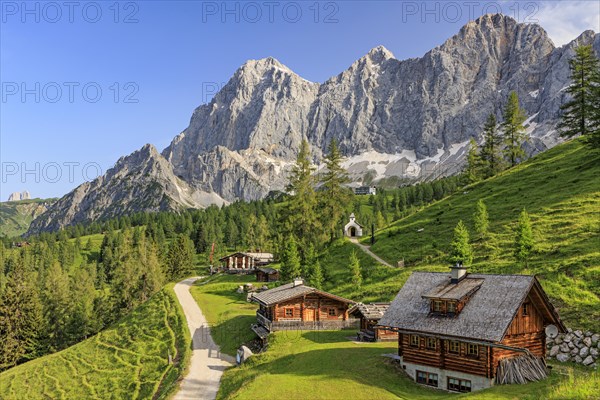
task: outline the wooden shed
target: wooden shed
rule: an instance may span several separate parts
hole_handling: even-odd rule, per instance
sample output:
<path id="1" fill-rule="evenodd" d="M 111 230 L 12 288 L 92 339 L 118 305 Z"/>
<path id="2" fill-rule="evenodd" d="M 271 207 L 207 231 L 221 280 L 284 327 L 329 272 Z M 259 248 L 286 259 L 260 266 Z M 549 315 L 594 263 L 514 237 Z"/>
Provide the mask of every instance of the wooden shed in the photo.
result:
<path id="1" fill-rule="evenodd" d="M 357 338 L 362 341 L 395 341 L 398 337 L 398 333 L 393 330 L 380 329 L 377 325 L 389 307 L 391 303 L 370 303 L 368 304 L 358 303 L 349 310 L 349 316 L 360 319 L 360 330 L 357 334 Z"/>
<path id="2" fill-rule="evenodd" d="M 467 392 L 486 388 L 498 383 L 519 383 L 505 373 L 509 370 L 518 370 L 524 381 L 538 380 L 546 376 L 545 358 L 546 348 L 545 326 L 553 325 L 561 332 L 567 331 L 535 276 L 515 275 L 467 274 L 464 267 L 452 267 L 451 274 L 441 273 L 413 272 L 380 321 L 378 325 L 398 332 L 398 354 L 403 370 L 418 383 L 452 391 Z"/>
<path id="3" fill-rule="evenodd" d="M 265 267 L 261 267 L 256 269 L 256 278 L 257 282 L 274 282 L 279 280 L 280 278 L 280 274 L 278 270 L 273 268 Z"/>

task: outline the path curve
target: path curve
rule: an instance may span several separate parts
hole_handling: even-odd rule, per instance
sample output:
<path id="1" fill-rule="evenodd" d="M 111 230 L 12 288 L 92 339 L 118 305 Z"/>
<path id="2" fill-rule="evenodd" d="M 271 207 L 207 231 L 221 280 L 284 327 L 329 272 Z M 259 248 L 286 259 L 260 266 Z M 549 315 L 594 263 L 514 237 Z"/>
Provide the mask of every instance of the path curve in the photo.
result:
<path id="1" fill-rule="evenodd" d="M 234 362 L 233 358 L 220 352 L 219 347 L 214 342 L 211 336 L 209 326 L 198 305 L 190 293 L 190 289 L 194 282 L 202 277 L 192 277 L 175 284 L 174 291 L 183 309 L 193 341 L 192 347 L 193 351 L 188 372 L 181 382 L 178 393 L 174 396 L 175 400 L 193 399 L 214 400 L 218 391 L 221 377 L 224 370 Z"/>
<path id="2" fill-rule="evenodd" d="M 363 244 L 359 242 L 357 238 L 350 238 L 350 241 L 354 244 L 358 246 L 359 248 L 378 262 L 389 267 L 393 268 L 393 266 L 374 253 L 370 250 L 369 246 Z"/>

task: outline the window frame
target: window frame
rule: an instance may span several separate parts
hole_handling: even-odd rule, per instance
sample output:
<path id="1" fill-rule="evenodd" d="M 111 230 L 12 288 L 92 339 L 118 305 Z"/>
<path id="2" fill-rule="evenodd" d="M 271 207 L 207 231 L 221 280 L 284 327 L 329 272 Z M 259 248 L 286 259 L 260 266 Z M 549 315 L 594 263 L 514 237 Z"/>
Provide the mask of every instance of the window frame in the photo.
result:
<path id="1" fill-rule="evenodd" d="M 335 308 L 328 308 L 328 316 L 331 317 L 336 317 L 338 316 L 337 309 Z M 333 315 L 332 313 L 333 310 Z"/>
<path id="2" fill-rule="evenodd" d="M 449 376 L 447 378 L 447 390 L 455 392 L 464 393 L 470 393 L 472 390 L 472 384 L 471 380 L 466 379 L 462 379 Z M 453 388 L 452 386 L 451 388 L 451 380 L 457 381 L 457 383 L 452 383 Z"/>
<path id="3" fill-rule="evenodd" d="M 285 318 L 293 318 L 294 316 L 294 308 L 292 307 L 285 307 L 284 310 L 284 314 Z M 288 311 L 291 314 L 289 315 L 288 316 Z"/>
<path id="4" fill-rule="evenodd" d="M 433 373 L 425 371 L 416 370 L 415 373 L 415 381 L 420 384 L 422 384 L 433 387 L 439 387 L 439 378 L 438 374 Z M 420 374 L 424 374 L 424 380 L 421 379 Z"/>
<path id="5" fill-rule="evenodd" d="M 430 350 L 437 350 L 437 339 L 433 337 L 426 337 L 426 348 Z M 433 345 L 430 345 L 430 343 L 433 343 Z"/>
<path id="6" fill-rule="evenodd" d="M 467 353 L 466 351 L 467 356 L 475 358 L 478 358 L 479 356 L 479 345 L 471 343 L 467 343 Z M 473 349 L 474 351 L 471 350 Z"/>
<path id="7" fill-rule="evenodd" d="M 433 300 L 433 312 L 438 313 L 440 313 L 444 312 L 441 310 L 443 309 L 442 305 L 442 301 L 440 300 Z M 436 309 L 436 306 L 439 306 L 439 309 Z"/>
<path id="8" fill-rule="evenodd" d="M 455 314 L 457 311 L 457 303 L 454 301 L 448 301 L 447 304 L 447 313 L 451 314 Z M 451 305 L 453 308 L 453 310 L 450 310 Z"/>
<path id="9" fill-rule="evenodd" d="M 420 337 L 417 335 L 412 335 L 411 333 L 409 340 L 409 346 L 411 347 L 418 348 L 420 344 Z M 416 343 L 412 343 L 415 341 L 416 341 Z"/>
<path id="10" fill-rule="evenodd" d="M 449 340 L 448 343 L 448 353 L 453 354 L 460 355 L 461 346 L 459 341 L 455 341 Z M 454 351 L 453 347 L 457 347 L 456 348 Z"/>
<path id="11" fill-rule="evenodd" d="M 529 316 L 529 303 L 523 303 L 522 308 L 522 316 Z"/>

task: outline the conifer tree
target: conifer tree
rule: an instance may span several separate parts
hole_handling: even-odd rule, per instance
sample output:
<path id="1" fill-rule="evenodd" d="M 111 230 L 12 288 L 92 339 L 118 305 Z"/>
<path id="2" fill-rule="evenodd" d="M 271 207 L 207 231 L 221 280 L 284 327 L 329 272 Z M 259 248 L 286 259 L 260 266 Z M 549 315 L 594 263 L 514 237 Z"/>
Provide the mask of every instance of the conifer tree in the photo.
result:
<path id="1" fill-rule="evenodd" d="M 467 181 L 469 183 L 473 183 L 479 181 L 481 178 L 481 159 L 478 152 L 478 147 L 476 142 L 474 138 L 470 139 L 469 151 L 467 155 L 467 163 L 465 172 Z"/>
<path id="2" fill-rule="evenodd" d="M 484 168 L 484 177 L 487 178 L 496 174 L 502 170 L 503 162 L 500 151 L 503 140 L 501 135 L 497 128 L 497 121 L 495 116 L 492 112 L 489 116 L 484 126 L 484 130 L 483 134 L 484 142 L 481 148 L 480 154 Z"/>
<path id="3" fill-rule="evenodd" d="M 529 257 L 534 245 L 534 240 L 532 227 L 529 216 L 525 208 L 520 214 L 515 233 L 515 246 L 514 253 L 515 257 L 518 261 L 523 262 L 527 265 Z"/>
<path id="4" fill-rule="evenodd" d="M 525 111 L 520 107 L 517 93 L 514 91 L 509 94 L 508 101 L 504 108 L 502 125 L 505 146 L 504 153 L 512 168 L 521 160 L 526 156 L 522 146 L 527 140 L 525 132 L 525 128 L 523 124 L 526 119 Z"/>
<path id="5" fill-rule="evenodd" d="M 360 265 L 360 261 L 355 251 L 353 250 L 350 256 L 349 260 L 352 282 L 356 287 L 360 289 L 362 282 L 362 274 Z"/>
<path id="6" fill-rule="evenodd" d="M 316 260 L 312 268 L 310 280 L 310 285 L 318 289 L 322 289 L 322 287 L 324 279 L 322 269 L 320 264 L 318 260 Z"/>
<path id="7" fill-rule="evenodd" d="M 600 63 L 591 45 L 580 45 L 575 50 L 575 55 L 569 62 L 571 74 L 571 84 L 566 91 L 572 99 L 560 107 L 563 113 L 559 127 L 563 136 L 570 137 L 580 134 L 586 137 L 589 143 L 596 147 L 600 147 L 600 121 L 599 116 L 600 96 Z"/>
<path id="8" fill-rule="evenodd" d="M 22 264 L 16 263 L 15 267 L 7 274 L 6 285 L 0 298 L 0 346 L 0 371 L 12 367 L 18 363 L 32 359 L 42 354 L 41 340 L 44 326 L 41 301 L 39 297 L 34 277 L 31 273 L 27 272 Z"/>
<path id="9" fill-rule="evenodd" d="M 71 293 L 70 289 L 69 276 L 58 263 L 54 263 L 48 271 L 45 279 L 43 292 L 44 308 L 44 316 L 49 338 L 48 343 L 52 352 L 65 348 L 68 344 L 67 329 L 70 323 L 70 319 L 72 308 Z"/>
<path id="10" fill-rule="evenodd" d="M 462 220 L 460 220 L 454 230 L 454 235 L 451 244 L 451 249 L 450 260 L 453 264 L 457 263 L 466 266 L 471 265 L 473 258 L 473 254 L 468 231 Z"/>
<path id="11" fill-rule="evenodd" d="M 302 271 L 300 261 L 296 240 L 294 235 L 290 235 L 286 241 L 283 246 L 283 252 L 281 256 L 281 277 L 283 281 L 289 281 L 301 276 Z"/>
<path id="12" fill-rule="evenodd" d="M 320 242 L 321 236 L 321 228 L 316 214 L 317 208 L 317 199 L 314 186 L 315 180 L 312 174 L 314 171 L 310 158 L 309 144 L 305 139 L 302 143 L 295 165 L 292 167 L 287 190 L 291 195 L 287 203 L 284 212 L 284 222 L 288 232 L 294 235 L 301 245 L 305 245 L 311 241 L 316 244 Z"/>
<path id="13" fill-rule="evenodd" d="M 342 156 L 337 143 L 336 139 L 332 139 L 328 147 L 328 152 L 324 160 L 326 169 L 320 180 L 323 188 L 322 197 L 322 206 L 323 214 L 321 218 L 325 222 L 324 224 L 331 241 L 337 236 L 339 231 L 339 224 L 347 206 L 351 202 L 352 193 L 345 185 L 351 181 L 347 172 L 342 166 Z"/>
<path id="14" fill-rule="evenodd" d="M 481 240 L 486 237 L 488 233 L 489 223 L 489 218 L 487 208 L 485 204 L 481 198 L 477 203 L 476 210 L 473 217 L 474 221 L 475 230 Z"/>
<path id="15" fill-rule="evenodd" d="M 170 280 L 175 280 L 190 274 L 194 271 L 194 260 L 195 256 L 193 244 L 187 236 L 183 234 L 179 234 L 176 238 L 170 245 L 167 258 L 168 274 Z"/>

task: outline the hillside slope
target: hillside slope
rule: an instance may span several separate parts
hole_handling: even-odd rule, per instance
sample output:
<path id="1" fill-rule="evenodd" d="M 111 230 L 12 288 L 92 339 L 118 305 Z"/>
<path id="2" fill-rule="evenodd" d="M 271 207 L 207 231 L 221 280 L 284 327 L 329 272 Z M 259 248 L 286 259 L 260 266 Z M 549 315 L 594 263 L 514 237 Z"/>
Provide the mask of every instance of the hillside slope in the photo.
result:
<path id="1" fill-rule="evenodd" d="M 573 326 L 600 330 L 600 181 L 600 153 L 592 151 L 578 139 L 556 147 L 500 175 L 468 187 L 462 192 L 443 199 L 377 232 L 376 241 L 371 250 L 393 265 L 404 258 L 407 268 L 391 269 L 376 265 L 348 242 L 337 243 L 322 256 L 322 263 L 330 280 L 325 286 L 338 294 L 369 301 L 380 300 L 390 301 L 413 270 L 430 270 L 447 271 L 448 263 L 446 257 L 456 223 L 462 219 L 470 230 L 475 252 L 474 264 L 469 269 L 474 272 L 493 273 L 536 274 L 566 322 Z M 517 263 L 512 254 L 514 230 L 519 213 L 524 207 L 530 213 L 537 245 L 527 266 Z M 483 240 L 474 239 L 473 216 L 478 199 L 484 199 L 490 216 L 491 239 Z M 355 249 L 360 256 L 366 278 L 361 290 L 351 284 L 347 265 L 349 253 Z"/>
<path id="2" fill-rule="evenodd" d="M 32 221 L 48 209 L 57 199 L 30 199 L 26 200 L 3 202 L 0 203 L 0 236 L 14 237 L 25 233 L 29 228 Z"/>
<path id="3" fill-rule="evenodd" d="M 13 368 L 0 374 L 0 398 L 9 400 L 32 399 L 145 399 L 159 398 L 174 388 L 174 384 L 187 363 L 190 350 L 190 341 L 186 322 L 171 286 L 164 289 L 115 325 L 87 340 L 60 352 L 43 357 Z M 168 364 L 168 354 L 174 357 L 175 364 Z"/>

